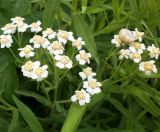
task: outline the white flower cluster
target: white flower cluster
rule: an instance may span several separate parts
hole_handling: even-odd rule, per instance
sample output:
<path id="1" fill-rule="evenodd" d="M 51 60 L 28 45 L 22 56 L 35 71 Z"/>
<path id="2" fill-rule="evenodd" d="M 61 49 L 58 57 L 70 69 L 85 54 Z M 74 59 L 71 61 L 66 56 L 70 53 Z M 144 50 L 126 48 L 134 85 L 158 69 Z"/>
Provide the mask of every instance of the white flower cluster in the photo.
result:
<path id="1" fill-rule="evenodd" d="M 19 47 L 19 56 L 22 57 L 26 58 L 27 60 L 24 65 L 22 65 L 21 69 L 24 76 L 38 81 L 41 81 L 48 76 L 48 66 L 46 65 L 41 66 L 41 63 L 38 61 L 32 61 L 38 58 L 34 57 L 37 53 L 33 51 L 35 50 L 36 51 L 40 48 L 42 48 L 48 52 L 53 58 L 55 61 L 55 66 L 56 66 L 61 69 L 70 69 L 73 67 L 73 63 L 70 57 L 64 54 L 66 45 L 68 42 L 72 44 L 72 46 L 76 48 L 78 50 L 78 54 L 75 57 L 76 61 L 78 61 L 80 65 L 85 65 L 90 63 L 91 54 L 86 52 L 82 47 L 86 44 L 85 43 L 80 36 L 76 39 L 75 39 L 72 32 L 68 32 L 63 30 L 59 30 L 56 32 L 50 28 L 47 28 L 47 29 L 43 31 L 41 26 L 41 22 L 40 21 L 34 22 L 30 24 L 24 23 L 25 19 L 21 17 L 14 17 L 16 18 L 11 18 L 11 23 L 6 24 L 5 26 L 0 29 L 3 31 L 3 35 L 0 36 L 0 40 L 1 48 L 10 48 L 13 42 L 13 38 L 12 38 L 14 34 L 21 33 L 21 34 L 28 30 L 29 30 L 34 33 L 33 37 L 29 40 L 30 46 L 29 44 L 24 46 L 25 47 Z M 79 74 L 83 81 L 83 87 L 80 91 L 76 90 L 74 95 L 71 98 L 72 102 L 77 102 L 81 105 L 85 105 L 85 104 L 90 102 L 90 96 L 101 92 L 101 83 L 99 82 L 95 79 L 92 77 L 96 76 L 96 72 L 95 74 L 90 67 L 86 67 Z M 33 60 L 31 59 L 33 56 Z"/>
<path id="2" fill-rule="evenodd" d="M 122 29 L 120 30 L 118 35 L 114 35 L 114 39 L 111 40 L 111 44 L 112 43 L 117 47 L 122 47 L 124 48 L 120 49 L 120 54 L 119 59 L 124 59 L 122 58 L 129 59 L 133 60 L 133 62 L 138 63 L 139 63 L 139 70 L 144 72 L 147 75 L 151 75 L 152 72 L 157 73 L 157 69 L 155 63 L 154 65 L 155 61 L 153 60 L 146 61 L 142 61 L 143 59 L 142 55 L 143 55 L 144 52 L 149 52 L 149 54 L 150 58 L 155 59 L 157 60 L 160 54 L 160 48 L 155 46 L 153 43 L 151 46 L 146 47 L 142 42 L 144 34 L 143 32 L 138 31 L 137 27 L 134 32 L 127 29 Z"/>
<path id="3" fill-rule="evenodd" d="M 29 78 L 36 79 L 38 81 L 44 80 L 42 79 L 45 78 L 48 76 L 48 71 L 46 69 L 49 67 L 46 65 L 40 66 L 40 62 L 39 61 L 31 62 L 33 61 L 29 61 L 25 63 L 22 67 L 22 71 L 24 76 Z"/>

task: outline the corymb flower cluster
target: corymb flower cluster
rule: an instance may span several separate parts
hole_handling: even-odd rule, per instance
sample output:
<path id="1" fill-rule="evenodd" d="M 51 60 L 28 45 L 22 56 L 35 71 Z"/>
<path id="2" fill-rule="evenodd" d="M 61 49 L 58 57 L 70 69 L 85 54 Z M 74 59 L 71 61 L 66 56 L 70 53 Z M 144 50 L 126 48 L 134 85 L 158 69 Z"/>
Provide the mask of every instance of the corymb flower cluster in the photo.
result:
<path id="1" fill-rule="evenodd" d="M 83 89 L 75 91 L 75 96 L 74 94 L 71 98 L 72 102 L 77 102 L 81 105 L 85 105 L 85 104 L 90 102 L 90 97 L 93 95 L 101 92 L 101 83 L 97 81 L 94 77 L 96 76 L 96 73 L 92 71 L 92 68 L 87 66 L 85 67 L 86 64 L 90 64 L 90 62 L 91 54 L 87 52 L 82 48 L 85 44 L 81 37 L 75 38 L 74 37 L 72 32 L 68 32 L 63 30 L 58 30 L 57 32 L 49 28 L 43 31 L 41 26 L 41 22 L 40 21 L 34 22 L 30 24 L 25 23 L 25 19 L 21 17 L 14 17 L 16 18 L 11 18 L 11 23 L 6 24 L 5 26 L 0 29 L 3 31 L 3 35 L 0 36 L 0 40 L 1 48 L 10 48 L 14 42 L 14 40 L 19 40 L 15 39 L 15 35 L 29 31 L 34 34 L 31 36 L 33 37 L 28 40 L 28 44 L 23 47 L 19 44 L 19 56 L 23 58 L 26 60 L 22 66 L 21 65 L 21 70 L 24 76 L 32 79 L 37 81 L 41 81 L 46 78 L 47 78 L 49 74 L 48 71 L 48 67 L 46 64 L 42 65 L 40 61 L 37 60 L 37 50 L 42 49 L 44 49 L 53 59 L 56 67 L 60 68 L 61 69 L 71 69 L 73 66 L 73 62 L 71 58 L 65 54 L 66 43 L 71 43 L 71 45 L 77 49 L 78 53 L 75 57 L 75 60 L 80 64 L 78 65 L 83 65 L 84 69 L 81 70 L 83 71 L 78 73 L 83 81 Z"/>
<path id="2" fill-rule="evenodd" d="M 157 59 L 158 59 L 160 54 L 160 50 L 158 46 L 157 48 L 154 44 L 147 46 L 142 42 L 143 40 L 144 32 L 140 32 L 136 27 L 135 31 L 131 31 L 127 29 L 122 29 L 120 30 L 118 35 L 114 35 L 114 39 L 111 40 L 111 44 L 112 43 L 117 47 L 124 47 L 120 49 L 120 52 L 119 59 L 130 59 L 134 62 L 139 64 L 139 70 L 143 72 L 150 77 L 151 73 L 157 73 L 157 69 L 155 63 Z M 147 61 L 146 58 L 147 57 L 142 57 L 148 55 Z"/>

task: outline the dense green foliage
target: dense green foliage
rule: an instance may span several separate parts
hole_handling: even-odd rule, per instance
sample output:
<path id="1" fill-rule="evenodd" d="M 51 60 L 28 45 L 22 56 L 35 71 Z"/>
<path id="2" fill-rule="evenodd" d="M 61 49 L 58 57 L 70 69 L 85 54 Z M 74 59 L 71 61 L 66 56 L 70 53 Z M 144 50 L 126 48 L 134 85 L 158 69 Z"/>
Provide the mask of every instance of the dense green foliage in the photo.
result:
<path id="1" fill-rule="evenodd" d="M 51 73 L 47 79 L 47 80 L 54 84 L 59 81 L 57 88 L 57 90 L 53 90 L 51 85 L 44 81 L 38 82 L 23 77 L 20 69 L 19 64 L 11 54 L 8 49 L 0 49 L 0 132 L 55 132 L 60 132 L 62 127 L 62 132 L 70 132 L 74 131 L 83 132 L 151 132 L 160 132 L 160 94 L 159 90 L 160 84 L 159 78 L 160 76 L 160 72 L 159 72 L 148 77 L 142 74 L 138 69 L 138 64 L 136 64 L 131 61 L 119 60 L 117 54 L 117 49 L 111 44 L 111 40 L 116 33 L 122 28 L 126 27 L 134 30 L 135 26 L 141 31 L 146 32 L 144 37 L 146 45 L 154 43 L 159 45 L 160 41 L 159 35 L 160 33 L 160 0 L 0 0 L 0 27 L 9 22 L 10 18 L 17 16 L 22 16 L 29 22 L 41 20 L 43 24 L 43 28 L 52 27 L 54 30 L 61 29 L 74 32 L 77 36 L 81 36 L 86 43 L 86 48 L 92 55 L 92 68 L 96 71 L 99 81 L 103 83 L 102 92 L 91 99 L 91 103 L 86 106 L 80 107 L 79 105 L 61 101 L 58 100 L 68 100 L 77 88 L 81 83 L 78 73 L 80 71 L 78 66 L 70 71 L 60 71 L 61 76 L 65 72 L 64 76 L 61 78 L 54 77 Z M 49 63 L 44 52 L 39 59 L 43 62 Z M 18 57 L 17 45 L 15 44 L 11 48 Z M 24 44 L 29 36 L 30 35 L 24 37 Z M 73 50 L 68 49 L 70 53 Z M 52 67 L 54 71 L 56 68 Z"/>

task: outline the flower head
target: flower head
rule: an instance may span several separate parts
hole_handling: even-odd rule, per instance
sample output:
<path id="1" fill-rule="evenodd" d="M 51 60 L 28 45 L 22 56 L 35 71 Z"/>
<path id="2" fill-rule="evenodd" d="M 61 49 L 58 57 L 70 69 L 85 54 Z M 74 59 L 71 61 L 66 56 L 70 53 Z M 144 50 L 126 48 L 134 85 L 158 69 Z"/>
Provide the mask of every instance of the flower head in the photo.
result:
<path id="1" fill-rule="evenodd" d="M 155 63 L 154 65 L 155 61 L 151 60 L 152 61 L 141 62 L 139 65 L 139 70 L 145 72 L 146 75 L 151 75 L 152 72 L 157 73 L 157 69 Z"/>
<path id="2" fill-rule="evenodd" d="M 42 22 L 39 21 L 35 22 L 28 26 L 31 28 L 31 32 L 36 32 L 37 33 L 41 31 L 42 29 L 40 25 L 42 24 L 40 23 Z"/>
<path id="3" fill-rule="evenodd" d="M 47 37 L 48 39 L 52 39 L 56 37 L 56 32 L 54 32 L 51 28 L 47 28 L 46 30 L 42 32 L 43 36 L 43 37 Z"/>
<path id="4" fill-rule="evenodd" d="M 71 98 L 72 102 L 76 102 L 76 100 L 79 104 L 80 105 L 82 106 L 85 105 L 85 104 L 90 102 L 90 94 L 88 94 L 85 90 L 81 89 L 80 91 L 76 90 L 78 91 L 75 91 L 75 96 L 74 94 Z"/>
<path id="5" fill-rule="evenodd" d="M 97 82 L 97 80 L 92 78 L 87 81 L 84 81 L 83 84 L 83 88 L 85 88 L 87 92 L 91 94 L 92 95 L 100 93 L 101 91 L 100 87 L 103 85 L 99 82 Z"/>
<path id="6" fill-rule="evenodd" d="M 149 54 L 151 58 L 153 58 L 158 59 L 158 58 L 160 54 L 160 49 L 154 46 L 156 45 L 152 44 L 152 46 L 148 46 L 147 50 L 150 52 Z"/>
<path id="7" fill-rule="evenodd" d="M 18 50 L 20 50 L 19 56 L 20 55 L 22 57 L 28 58 L 33 57 L 35 53 L 33 51 L 33 47 L 32 49 L 31 45 L 27 45 L 23 48 L 19 48 Z"/>
<path id="8" fill-rule="evenodd" d="M 134 32 L 133 30 L 134 37 L 135 35 L 136 40 L 139 40 L 139 42 L 142 42 L 142 39 L 144 35 L 144 32 L 139 32 L 137 28 L 136 27 Z"/>
<path id="9" fill-rule="evenodd" d="M 87 78 L 88 79 L 94 78 L 92 77 L 97 75 L 96 74 L 95 72 L 92 72 L 92 68 L 88 67 L 82 70 L 84 71 L 80 72 L 79 73 L 79 74 L 82 79 L 83 80 Z"/>
<path id="10" fill-rule="evenodd" d="M 135 63 L 139 63 L 141 60 L 141 54 L 137 51 L 135 52 L 131 52 L 129 56 L 130 56 L 130 60 L 131 58 Z"/>
<path id="11" fill-rule="evenodd" d="M 12 46 L 11 45 L 13 42 L 12 36 L 10 35 L 2 35 L 1 34 L 0 39 L 1 48 L 6 48 L 4 47 L 8 48 Z"/>
<path id="12" fill-rule="evenodd" d="M 47 47 L 50 43 L 47 39 L 39 35 L 34 35 L 32 39 L 30 39 L 30 43 L 33 43 L 34 44 L 34 48 L 40 48 L 42 45 L 43 48 L 47 48 Z"/>
<path id="13" fill-rule="evenodd" d="M 126 49 L 122 49 L 121 48 L 120 53 L 119 59 L 123 59 L 124 58 L 128 59 L 130 54 L 130 50 Z"/>
<path id="14" fill-rule="evenodd" d="M 25 32 L 27 30 L 28 26 L 29 25 L 25 23 L 22 21 L 18 22 L 17 21 L 16 25 L 18 32 Z"/>
<path id="15" fill-rule="evenodd" d="M 33 73 L 31 77 L 32 79 L 36 79 L 37 81 L 41 81 L 48 76 L 48 71 L 47 70 L 48 66 L 46 65 L 41 66 L 43 67 L 38 66 L 40 67 L 34 68 Z"/>
<path id="16" fill-rule="evenodd" d="M 40 62 L 39 61 L 31 62 L 33 61 L 29 61 L 27 62 L 23 65 L 21 69 L 22 71 L 24 76 L 29 78 L 32 77 L 33 73 L 33 70 L 39 67 L 40 66 Z"/>
<path id="17" fill-rule="evenodd" d="M 74 39 L 73 34 L 72 32 L 62 31 L 64 30 L 59 30 L 57 34 L 58 41 L 61 43 L 66 44 L 68 40 L 72 41 L 73 43 Z"/>
<path id="18" fill-rule="evenodd" d="M 85 50 L 80 50 L 78 55 L 76 55 L 76 60 L 79 61 L 79 64 L 84 65 L 87 63 L 90 63 L 89 57 L 90 59 L 91 55 L 90 53 L 86 53 Z"/>
<path id="19" fill-rule="evenodd" d="M 2 30 L 4 34 L 14 34 L 16 31 L 16 26 L 14 25 L 15 24 L 9 23 L 7 24 L 3 27 L 0 29 Z"/>
<path id="20" fill-rule="evenodd" d="M 135 52 L 138 51 L 141 55 L 143 52 L 146 48 L 144 44 L 137 42 L 133 42 L 130 46 L 129 48 L 131 52 Z"/>
<path id="21" fill-rule="evenodd" d="M 111 42 L 113 45 L 114 43 L 116 47 L 120 47 L 122 45 L 122 41 L 120 40 L 119 35 L 114 35 L 114 39 L 111 40 Z"/>
<path id="22" fill-rule="evenodd" d="M 23 22 L 25 19 L 21 17 L 17 16 L 13 18 L 11 18 L 12 23 L 15 24 L 20 23 L 18 22 Z"/>
<path id="23" fill-rule="evenodd" d="M 72 66 L 72 62 L 68 56 L 63 55 L 59 56 L 61 55 L 56 55 L 55 58 L 56 61 L 57 59 L 56 66 L 62 69 L 66 69 L 66 68 L 70 69 Z"/>
<path id="24" fill-rule="evenodd" d="M 78 50 L 81 50 L 83 45 L 85 45 L 85 42 L 81 40 L 83 39 L 80 37 L 77 38 L 79 39 L 74 40 L 72 44 L 72 46 L 77 47 Z"/>
<path id="25" fill-rule="evenodd" d="M 62 54 L 63 54 L 64 49 L 63 45 L 59 42 L 57 41 L 55 41 L 51 43 L 47 48 L 51 54 L 57 55 Z"/>

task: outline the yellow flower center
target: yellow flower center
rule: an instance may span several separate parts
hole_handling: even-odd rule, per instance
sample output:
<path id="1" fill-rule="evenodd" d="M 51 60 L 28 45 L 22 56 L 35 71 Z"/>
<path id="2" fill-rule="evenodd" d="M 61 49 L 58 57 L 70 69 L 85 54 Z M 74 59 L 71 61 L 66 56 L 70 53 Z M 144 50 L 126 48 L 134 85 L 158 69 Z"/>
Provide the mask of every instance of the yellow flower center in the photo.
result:
<path id="1" fill-rule="evenodd" d="M 59 35 L 60 35 L 61 38 L 66 39 L 67 39 L 69 34 L 67 33 L 69 32 L 61 31 Z"/>
<path id="2" fill-rule="evenodd" d="M 61 60 L 59 61 L 64 64 L 68 64 L 70 61 L 69 57 L 65 56 L 62 56 Z"/>
<path id="3" fill-rule="evenodd" d="M 43 43 L 44 45 L 45 39 L 44 38 L 38 35 L 35 35 L 33 38 L 33 40 L 37 42 L 37 43 L 42 45 Z"/>
<path id="4" fill-rule="evenodd" d="M 138 42 L 134 42 L 133 45 L 136 49 L 141 49 L 141 44 Z"/>
<path id="5" fill-rule="evenodd" d="M 81 60 L 82 59 L 86 61 L 88 61 L 89 58 L 88 53 L 80 53 Z"/>
<path id="6" fill-rule="evenodd" d="M 26 55 L 27 54 L 31 52 L 31 49 L 28 47 L 27 47 L 23 49 L 23 51 Z"/>
<path id="7" fill-rule="evenodd" d="M 95 89 L 97 86 L 97 82 L 94 80 L 92 80 L 88 82 L 89 87 L 92 87 L 90 88 Z"/>
<path id="8" fill-rule="evenodd" d="M 10 23 L 5 25 L 6 30 L 12 29 L 14 26 Z"/>
<path id="9" fill-rule="evenodd" d="M 137 53 L 135 53 L 132 55 L 134 56 L 132 57 L 137 59 L 141 57 L 141 55 Z"/>
<path id="10" fill-rule="evenodd" d="M 46 34 L 48 34 L 49 35 L 53 33 L 52 29 L 48 28 L 47 27 Z"/>
<path id="11" fill-rule="evenodd" d="M 78 100 L 82 100 L 86 98 L 85 95 L 85 93 L 81 91 L 76 91 L 76 96 Z"/>
<path id="12" fill-rule="evenodd" d="M 7 36 L 5 36 L 1 38 L 0 41 L 1 43 L 5 44 L 9 42 L 9 40 Z"/>
<path id="13" fill-rule="evenodd" d="M 24 25 L 23 21 L 21 21 L 17 23 L 17 26 L 22 28 Z"/>
<path id="14" fill-rule="evenodd" d="M 83 69 L 83 71 L 86 76 L 90 76 L 92 73 L 91 68 L 85 68 L 87 69 Z"/>
<path id="15" fill-rule="evenodd" d="M 44 75 L 44 69 L 43 69 L 40 67 L 36 69 L 35 72 L 36 75 L 41 76 L 43 73 Z"/>
<path id="16" fill-rule="evenodd" d="M 31 24 L 32 28 L 38 28 L 39 27 L 38 23 L 33 23 Z"/>
<path id="17" fill-rule="evenodd" d="M 152 71 L 153 67 L 153 64 L 147 63 L 144 64 L 144 69 L 147 71 Z"/>
<path id="18" fill-rule="evenodd" d="M 33 62 L 30 61 L 25 64 L 25 69 L 28 71 L 32 71 L 33 69 Z"/>
<path id="19" fill-rule="evenodd" d="M 63 49 L 63 48 L 62 44 L 58 42 L 54 42 L 53 44 L 52 42 L 51 48 L 54 50 L 58 50 Z"/>
<path id="20" fill-rule="evenodd" d="M 76 40 L 74 44 L 76 46 L 81 46 L 81 41 L 80 40 Z"/>

